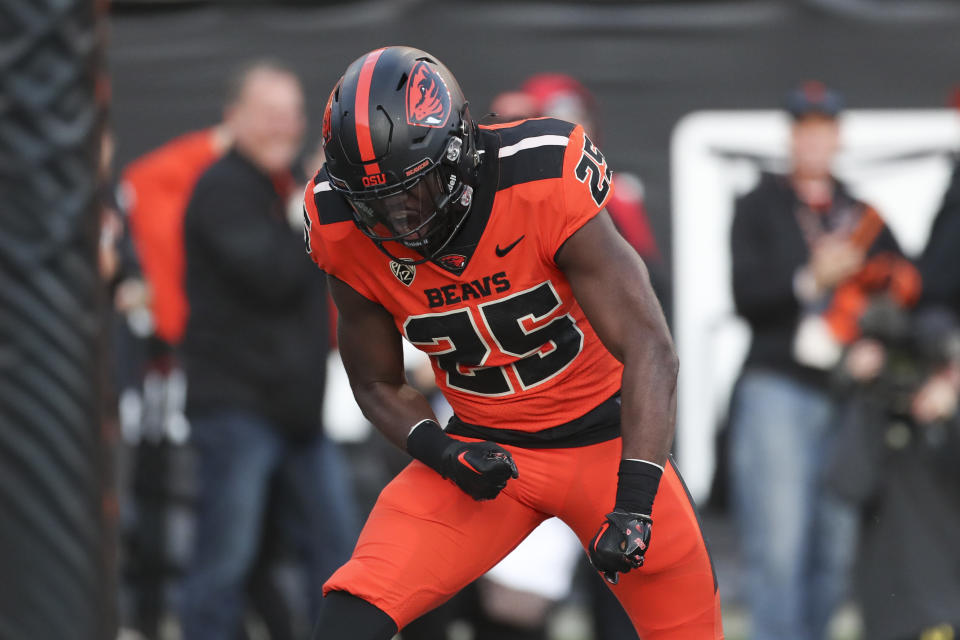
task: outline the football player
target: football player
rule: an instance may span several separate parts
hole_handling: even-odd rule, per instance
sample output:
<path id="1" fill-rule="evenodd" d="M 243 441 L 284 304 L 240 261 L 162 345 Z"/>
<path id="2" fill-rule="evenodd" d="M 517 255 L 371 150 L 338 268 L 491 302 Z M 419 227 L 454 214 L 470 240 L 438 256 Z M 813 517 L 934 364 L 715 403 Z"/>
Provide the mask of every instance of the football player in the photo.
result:
<path id="1" fill-rule="evenodd" d="M 370 52 L 351 64 L 331 92 L 322 121 L 326 164 L 306 187 L 304 212 L 307 250 L 327 276 L 339 312 L 338 345 L 357 401 L 369 420 L 415 460 L 382 491 L 350 559 L 326 584 L 327 602 L 317 628 L 326 640 L 385 640 L 486 572 L 548 516 L 557 515 L 577 533 L 595 567 L 604 575 L 644 640 L 703 640 L 723 637 L 715 576 L 690 498 L 668 453 L 674 430 L 677 360 L 670 336 L 641 259 L 616 231 L 604 208 L 612 192 L 610 167 L 580 126 L 549 118 L 477 127 L 458 83 L 446 67 L 428 53 L 407 47 L 387 47 Z M 456 413 L 445 428 L 438 424 L 428 402 L 404 381 L 401 336 L 430 355 L 438 383 Z M 647 553 L 656 522 L 655 547 Z"/>

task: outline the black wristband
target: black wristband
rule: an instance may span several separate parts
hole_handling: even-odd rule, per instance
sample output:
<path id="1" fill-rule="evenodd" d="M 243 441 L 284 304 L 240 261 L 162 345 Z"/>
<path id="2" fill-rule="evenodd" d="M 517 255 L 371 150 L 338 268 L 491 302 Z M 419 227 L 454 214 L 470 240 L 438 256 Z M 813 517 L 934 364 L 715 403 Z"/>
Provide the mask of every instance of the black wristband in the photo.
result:
<path id="1" fill-rule="evenodd" d="M 663 471 L 659 466 L 646 461 L 627 459 L 621 461 L 618 473 L 619 479 L 617 489 L 615 507 L 630 513 L 650 515 Z"/>
<path id="2" fill-rule="evenodd" d="M 409 454 L 433 469 L 443 476 L 442 467 L 443 454 L 453 439 L 448 436 L 435 420 L 426 419 L 417 424 L 407 438 L 406 447 Z"/>

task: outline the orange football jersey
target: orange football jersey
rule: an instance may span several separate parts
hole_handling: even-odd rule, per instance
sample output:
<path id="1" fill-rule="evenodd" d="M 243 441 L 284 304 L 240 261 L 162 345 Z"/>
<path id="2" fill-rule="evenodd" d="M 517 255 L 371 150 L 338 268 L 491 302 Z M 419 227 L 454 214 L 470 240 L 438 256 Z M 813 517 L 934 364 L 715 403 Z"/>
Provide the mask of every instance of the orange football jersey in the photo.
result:
<path id="1" fill-rule="evenodd" d="M 534 119 L 480 128 L 481 176 L 467 220 L 448 247 L 433 261 L 410 267 L 392 260 L 356 227 L 348 203 L 331 188 L 324 168 L 309 184 L 305 196 L 305 232 L 308 251 L 319 267 L 392 313 L 399 333 L 431 357 L 437 383 L 462 422 L 533 433 L 577 419 L 611 397 L 620 389 L 622 365 L 605 349 L 575 299 L 568 281 L 555 262 L 556 253 L 570 236 L 603 209 L 612 192 L 612 174 L 603 156 L 578 126 L 554 119 Z M 390 251 L 399 256 L 420 257 L 398 244 L 391 242 Z"/>

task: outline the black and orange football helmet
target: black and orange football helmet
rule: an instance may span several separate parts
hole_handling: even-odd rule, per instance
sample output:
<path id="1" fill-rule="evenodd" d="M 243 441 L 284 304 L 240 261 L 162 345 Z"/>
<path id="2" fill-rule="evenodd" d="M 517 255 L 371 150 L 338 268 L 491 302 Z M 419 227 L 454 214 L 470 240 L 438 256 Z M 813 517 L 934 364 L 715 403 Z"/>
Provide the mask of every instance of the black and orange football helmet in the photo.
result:
<path id="1" fill-rule="evenodd" d="M 426 52 L 409 47 L 395 46 L 375 50 L 355 60 L 337 83 L 327 103 L 323 121 L 323 142 L 331 188 L 342 195 L 352 208 L 357 225 L 386 254 L 400 263 L 418 264 L 436 257 L 456 234 L 469 213 L 481 158 L 476 128 L 470 116 L 468 105 L 455 78 L 443 64 Z M 397 242 L 421 255 L 419 259 L 398 257 L 389 250 L 390 242 Z"/>

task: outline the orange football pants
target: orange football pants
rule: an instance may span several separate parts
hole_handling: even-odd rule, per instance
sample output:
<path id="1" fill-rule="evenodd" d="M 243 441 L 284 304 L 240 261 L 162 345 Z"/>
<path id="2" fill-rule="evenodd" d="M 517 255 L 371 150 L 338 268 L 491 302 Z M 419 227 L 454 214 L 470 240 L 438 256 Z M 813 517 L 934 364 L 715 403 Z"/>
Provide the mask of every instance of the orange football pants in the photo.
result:
<path id="1" fill-rule="evenodd" d="M 392 617 L 399 629 L 439 605 L 494 566 L 548 516 L 557 516 L 571 527 L 585 548 L 614 504 L 622 440 L 618 439 L 579 448 L 530 449 L 507 446 L 520 472 L 493 501 L 477 502 L 421 462 L 413 461 L 382 492 L 363 529 L 351 559 L 335 573 L 325 585 L 323 591 L 342 590 L 370 602 Z M 651 543 L 642 568 L 621 575 L 619 585 L 611 586 L 643 640 L 722 640 L 720 605 L 712 566 L 691 501 L 674 467 L 668 463 L 654 503 Z"/>

